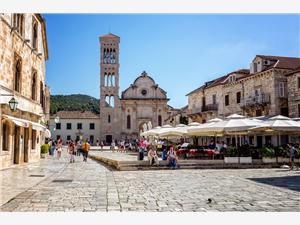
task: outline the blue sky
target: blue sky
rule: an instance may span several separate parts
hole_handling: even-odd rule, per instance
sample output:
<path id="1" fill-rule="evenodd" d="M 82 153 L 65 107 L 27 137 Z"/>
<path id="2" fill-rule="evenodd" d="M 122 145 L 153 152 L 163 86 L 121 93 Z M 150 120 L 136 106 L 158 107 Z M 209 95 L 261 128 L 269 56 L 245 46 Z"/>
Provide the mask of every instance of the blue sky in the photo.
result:
<path id="1" fill-rule="evenodd" d="M 205 82 L 237 69 L 248 68 L 251 61 L 256 54 L 291 56 L 300 58 L 300 49 L 299 45 L 300 35 L 300 15 L 261 15 L 257 14 L 249 15 L 226 15 L 194 14 L 168 15 L 158 14 L 146 15 L 139 14 L 135 15 L 121 14 L 45 14 L 47 29 L 49 56 L 46 75 L 47 83 L 51 89 L 51 94 L 66 94 L 79 93 L 86 94 L 99 98 L 100 88 L 100 57 L 99 36 L 111 32 L 121 37 L 120 50 L 120 93 L 128 87 L 142 71 L 146 71 L 166 92 L 170 99 L 169 104 L 175 107 L 181 107 L 187 104 L 186 94 L 201 85 Z"/>

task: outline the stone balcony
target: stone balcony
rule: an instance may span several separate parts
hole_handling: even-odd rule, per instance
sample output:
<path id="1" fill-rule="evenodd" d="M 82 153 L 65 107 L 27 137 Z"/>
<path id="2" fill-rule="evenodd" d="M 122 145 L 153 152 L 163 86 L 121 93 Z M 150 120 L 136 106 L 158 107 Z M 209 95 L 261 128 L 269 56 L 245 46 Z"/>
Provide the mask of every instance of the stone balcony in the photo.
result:
<path id="1" fill-rule="evenodd" d="M 262 105 L 266 105 L 271 103 L 271 100 L 270 93 L 262 93 L 258 95 L 253 95 L 246 98 L 242 101 L 241 102 L 240 104 L 242 108 L 253 107 Z"/>
<path id="2" fill-rule="evenodd" d="M 201 110 L 203 112 L 207 112 L 218 111 L 218 104 L 208 104 L 203 106 L 202 105 Z"/>

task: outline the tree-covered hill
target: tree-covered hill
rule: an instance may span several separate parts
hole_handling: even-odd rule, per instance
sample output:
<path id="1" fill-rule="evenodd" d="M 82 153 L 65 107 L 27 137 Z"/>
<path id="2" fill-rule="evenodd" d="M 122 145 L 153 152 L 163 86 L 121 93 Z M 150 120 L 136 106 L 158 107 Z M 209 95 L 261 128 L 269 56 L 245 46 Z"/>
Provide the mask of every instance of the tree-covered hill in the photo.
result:
<path id="1" fill-rule="evenodd" d="M 70 95 L 51 95 L 50 102 L 50 114 L 54 114 L 59 111 L 82 111 L 80 110 L 92 111 L 96 113 L 100 113 L 99 106 L 99 99 L 97 99 L 91 96 L 79 94 L 74 94 Z"/>

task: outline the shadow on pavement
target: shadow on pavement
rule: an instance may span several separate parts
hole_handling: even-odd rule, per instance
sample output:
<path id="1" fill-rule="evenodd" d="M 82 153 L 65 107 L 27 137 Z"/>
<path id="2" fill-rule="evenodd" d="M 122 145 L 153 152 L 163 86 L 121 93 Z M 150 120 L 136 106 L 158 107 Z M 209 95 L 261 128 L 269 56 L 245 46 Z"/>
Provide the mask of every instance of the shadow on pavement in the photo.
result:
<path id="1" fill-rule="evenodd" d="M 299 175 L 293 176 L 276 177 L 258 178 L 247 178 L 250 180 L 257 182 L 274 186 L 288 189 L 300 192 L 300 173 Z"/>

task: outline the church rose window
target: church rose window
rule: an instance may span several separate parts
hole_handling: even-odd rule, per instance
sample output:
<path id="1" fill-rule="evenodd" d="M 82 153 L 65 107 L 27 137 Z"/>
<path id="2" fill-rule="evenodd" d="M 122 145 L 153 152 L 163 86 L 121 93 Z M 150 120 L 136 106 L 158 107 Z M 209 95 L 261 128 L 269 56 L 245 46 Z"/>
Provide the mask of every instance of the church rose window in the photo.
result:
<path id="1" fill-rule="evenodd" d="M 147 89 L 146 91 L 145 89 L 141 91 L 141 93 L 143 96 L 147 95 Z"/>

